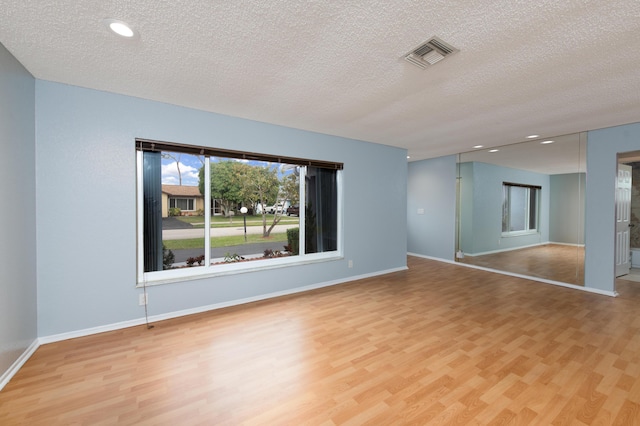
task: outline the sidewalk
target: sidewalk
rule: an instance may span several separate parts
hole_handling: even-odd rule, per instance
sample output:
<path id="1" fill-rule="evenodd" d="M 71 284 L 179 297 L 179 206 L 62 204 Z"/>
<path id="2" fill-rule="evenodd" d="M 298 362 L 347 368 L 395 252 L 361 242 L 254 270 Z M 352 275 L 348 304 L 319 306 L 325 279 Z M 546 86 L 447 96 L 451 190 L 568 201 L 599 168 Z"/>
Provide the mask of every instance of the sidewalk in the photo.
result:
<path id="1" fill-rule="evenodd" d="M 166 229 L 162 231 L 163 240 L 172 240 L 194 238 L 204 237 L 204 228 L 192 228 L 188 229 Z M 211 228 L 211 237 L 220 236 L 244 235 L 244 227 L 242 222 L 240 222 L 237 227 L 233 227 Z M 270 233 L 281 233 L 286 232 L 287 229 L 300 227 L 298 224 L 287 224 L 283 225 L 276 225 Z M 247 226 L 247 234 L 263 234 L 263 226 Z M 268 230 L 269 225 L 267 227 Z"/>

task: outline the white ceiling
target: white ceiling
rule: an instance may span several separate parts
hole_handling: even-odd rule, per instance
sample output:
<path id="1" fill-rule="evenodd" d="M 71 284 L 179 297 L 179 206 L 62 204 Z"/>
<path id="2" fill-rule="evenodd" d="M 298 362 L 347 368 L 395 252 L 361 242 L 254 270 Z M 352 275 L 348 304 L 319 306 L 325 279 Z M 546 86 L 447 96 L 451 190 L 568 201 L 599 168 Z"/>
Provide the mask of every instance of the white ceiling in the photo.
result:
<path id="1" fill-rule="evenodd" d="M 532 132 L 546 137 L 640 121 L 640 0 L 447 1 L 443 0 L 307 0 L 218 0 L 6 0 L 0 9 L 0 41 L 36 78 L 129 95 L 276 124 L 406 148 L 414 161 L 468 150 L 474 145 L 497 146 L 521 141 Z M 403 55 L 434 35 L 461 50 L 424 71 L 402 60 Z M 135 40 L 124 40 L 110 33 L 102 22 L 106 17 L 128 21 L 141 35 Z"/>

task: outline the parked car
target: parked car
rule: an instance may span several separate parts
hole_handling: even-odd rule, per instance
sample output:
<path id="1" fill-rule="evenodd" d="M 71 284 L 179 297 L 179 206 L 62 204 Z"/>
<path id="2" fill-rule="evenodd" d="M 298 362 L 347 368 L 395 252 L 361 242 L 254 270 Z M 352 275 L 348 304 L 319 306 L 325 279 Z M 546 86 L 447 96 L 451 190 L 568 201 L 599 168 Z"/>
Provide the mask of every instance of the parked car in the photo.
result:
<path id="1" fill-rule="evenodd" d="M 286 212 L 288 216 L 293 216 L 291 215 L 299 216 L 299 205 L 291 205 L 291 206 L 287 208 L 287 212 Z"/>
<path id="2" fill-rule="evenodd" d="M 265 207 L 265 212 L 269 214 L 281 213 L 283 212 L 283 208 L 282 204 L 273 204 L 275 205 Z"/>

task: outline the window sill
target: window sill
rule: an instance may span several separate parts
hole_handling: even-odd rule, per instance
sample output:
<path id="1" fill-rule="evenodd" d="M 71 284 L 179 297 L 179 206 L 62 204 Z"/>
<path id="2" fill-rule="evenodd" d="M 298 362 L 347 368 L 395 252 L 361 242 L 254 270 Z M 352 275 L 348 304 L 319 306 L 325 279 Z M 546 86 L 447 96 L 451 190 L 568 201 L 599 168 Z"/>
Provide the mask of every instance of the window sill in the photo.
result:
<path id="1" fill-rule="evenodd" d="M 524 231 L 506 232 L 502 232 L 501 237 L 505 238 L 532 235 L 539 235 L 539 232 L 536 230 L 533 230 L 529 231 Z"/>
<path id="2" fill-rule="evenodd" d="M 219 264 L 207 266 L 198 266 L 161 271 L 144 273 L 142 278 L 139 277 L 136 287 L 150 286 L 164 284 L 177 283 L 186 281 L 197 280 L 228 275 L 233 275 L 287 267 L 340 260 L 344 258 L 343 254 L 335 251 L 333 252 L 312 254 L 300 256 L 243 262 L 234 262 L 227 264 Z"/>

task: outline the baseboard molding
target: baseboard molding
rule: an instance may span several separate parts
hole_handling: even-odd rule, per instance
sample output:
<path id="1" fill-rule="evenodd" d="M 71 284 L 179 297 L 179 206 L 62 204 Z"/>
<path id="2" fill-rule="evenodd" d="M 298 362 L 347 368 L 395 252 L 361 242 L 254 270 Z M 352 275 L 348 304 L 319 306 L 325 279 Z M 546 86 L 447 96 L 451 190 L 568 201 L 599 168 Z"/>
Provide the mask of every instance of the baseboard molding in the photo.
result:
<path id="1" fill-rule="evenodd" d="M 584 244 L 577 244 L 567 243 L 548 241 L 549 242 L 544 242 L 528 245 L 508 248 L 476 253 L 470 254 L 468 253 L 464 253 L 465 256 L 473 257 L 478 256 L 507 252 L 512 251 L 529 248 L 537 247 L 547 245 L 559 245 L 575 247 L 584 247 Z"/>
<path id="2" fill-rule="evenodd" d="M 11 379 L 19 370 L 24 364 L 33 354 L 39 347 L 40 345 L 39 339 L 35 339 L 31 344 L 19 357 L 0 377 L 0 392 Z"/>
<path id="3" fill-rule="evenodd" d="M 548 244 L 560 245 L 574 247 L 584 248 L 585 246 L 585 244 L 570 243 L 558 242 L 550 241 Z"/>
<path id="4" fill-rule="evenodd" d="M 441 258 L 424 255 L 416 253 L 408 252 L 407 255 L 436 261 L 443 262 L 443 263 L 458 264 L 454 260 L 450 260 Z"/>
<path id="5" fill-rule="evenodd" d="M 473 265 L 432 257 L 410 253 L 406 253 L 411 256 L 419 257 L 463 267 L 471 268 L 504 275 L 520 278 L 531 281 L 540 282 L 575 290 L 613 297 L 617 297 L 618 293 L 614 291 L 613 292 L 609 291 L 569 284 L 551 280 L 504 271 Z"/>
<path id="6" fill-rule="evenodd" d="M 188 309 L 150 316 L 148 322 L 150 323 L 215 310 L 240 305 L 304 292 L 367 278 L 383 275 L 409 269 L 405 266 L 371 273 L 354 276 L 342 279 L 324 282 L 277 292 L 268 293 L 247 298 L 239 299 L 192 308 Z M 96 327 L 48 336 L 40 337 L 39 340 L 40 345 L 96 334 L 146 324 L 145 317 L 133 320 L 125 321 Z"/>
<path id="7" fill-rule="evenodd" d="M 75 338 L 102 333 L 145 324 L 146 322 L 145 318 L 140 318 L 138 319 L 126 321 L 85 329 L 69 332 L 46 336 L 40 337 L 39 340 L 40 344 L 42 345 Z"/>
<path id="8" fill-rule="evenodd" d="M 472 254 L 464 252 L 464 255 L 467 256 L 472 257 L 500 253 L 512 251 L 529 248 L 538 247 L 544 245 L 551 244 L 547 242 L 543 242 L 541 243 L 537 243 L 523 246 L 513 247 L 501 249 L 475 253 Z"/>

